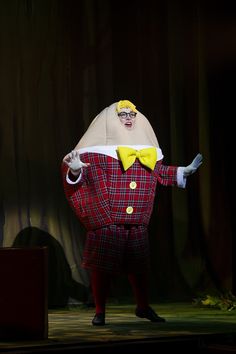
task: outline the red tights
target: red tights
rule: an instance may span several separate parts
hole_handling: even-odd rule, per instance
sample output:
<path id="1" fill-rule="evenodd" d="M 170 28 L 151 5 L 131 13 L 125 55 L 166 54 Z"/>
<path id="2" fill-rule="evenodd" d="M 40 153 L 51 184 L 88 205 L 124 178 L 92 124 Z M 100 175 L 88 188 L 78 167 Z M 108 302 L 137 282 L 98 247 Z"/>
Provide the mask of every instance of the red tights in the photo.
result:
<path id="1" fill-rule="evenodd" d="M 97 270 L 93 270 L 91 274 L 91 282 L 94 299 L 96 307 L 96 313 L 100 313 L 105 312 L 105 308 L 108 294 L 110 289 L 111 280 L 114 275 Z M 128 276 L 129 281 L 132 287 L 137 306 L 140 309 L 145 309 L 148 305 L 148 288 L 147 273 L 139 273 L 137 274 L 133 273 L 129 273 Z"/>

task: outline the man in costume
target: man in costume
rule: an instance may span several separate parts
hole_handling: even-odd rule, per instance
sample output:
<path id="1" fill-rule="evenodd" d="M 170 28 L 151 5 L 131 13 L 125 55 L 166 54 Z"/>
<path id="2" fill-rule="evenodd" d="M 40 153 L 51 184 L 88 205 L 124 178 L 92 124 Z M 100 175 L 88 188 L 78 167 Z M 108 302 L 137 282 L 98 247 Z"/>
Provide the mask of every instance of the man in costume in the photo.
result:
<path id="1" fill-rule="evenodd" d="M 155 134 L 147 118 L 139 111 L 133 103 L 127 100 L 122 100 L 107 107 L 94 119 L 74 149 L 64 157 L 62 164 L 63 183 L 66 197 L 71 207 L 88 231 L 83 255 L 82 266 L 91 271 L 91 283 L 96 309 L 92 324 L 96 326 L 105 325 L 106 302 L 112 277 L 116 274 L 123 272 L 127 274 L 134 294 L 137 306 L 135 312 L 136 316 L 147 319 L 153 322 L 166 322 L 149 306 L 148 297 L 148 278 L 149 256 L 148 226 L 152 211 L 157 182 L 166 186 L 176 186 L 184 188 L 186 183 L 186 177 L 195 172 L 202 162 L 202 155 L 198 154 L 188 167 L 166 166 L 162 164 L 163 156 Z"/>

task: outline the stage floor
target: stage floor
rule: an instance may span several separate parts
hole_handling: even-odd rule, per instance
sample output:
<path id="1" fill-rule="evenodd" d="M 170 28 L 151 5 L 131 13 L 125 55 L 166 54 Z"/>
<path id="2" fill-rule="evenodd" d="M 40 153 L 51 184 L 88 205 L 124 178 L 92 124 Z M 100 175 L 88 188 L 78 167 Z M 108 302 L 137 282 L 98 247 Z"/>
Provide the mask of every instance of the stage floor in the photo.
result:
<path id="1" fill-rule="evenodd" d="M 166 318 L 167 323 L 152 323 L 145 319 L 137 318 L 134 313 L 135 305 L 128 305 L 108 304 L 106 314 L 106 325 L 101 327 L 92 326 L 91 321 L 94 315 L 94 308 L 81 305 L 71 306 L 65 309 L 54 310 L 50 310 L 48 314 L 48 338 L 44 340 L 30 341 L 0 341 L 0 353 L 11 353 L 70 352 L 92 353 L 100 348 L 100 352 L 107 353 L 124 353 L 125 348 L 129 353 L 140 352 L 141 348 L 147 348 L 160 345 L 164 348 L 168 346 L 173 348 L 182 347 L 195 348 L 197 352 L 218 353 L 217 348 L 231 348 L 232 353 L 236 347 L 235 343 L 236 333 L 236 310 L 226 311 L 209 308 L 202 308 L 186 303 L 168 303 L 164 304 L 152 304 L 152 306 L 160 316 Z"/>

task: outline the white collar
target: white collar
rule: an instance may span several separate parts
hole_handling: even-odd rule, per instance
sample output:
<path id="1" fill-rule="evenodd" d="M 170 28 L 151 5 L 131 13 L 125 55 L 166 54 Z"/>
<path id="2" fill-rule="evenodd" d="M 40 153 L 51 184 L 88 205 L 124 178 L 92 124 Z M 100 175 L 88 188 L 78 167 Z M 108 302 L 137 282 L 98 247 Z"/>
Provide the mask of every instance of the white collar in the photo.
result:
<path id="1" fill-rule="evenodd" d="M 116 159 L 118 159 L 117 152 L 117 147 L 120 146 L 125 146 L 123 145 L 108 145 L 106 146 L 95 146 L 87 147 L 79 149 L 79 153 L 82 154 L 87 152 L 90 153 L 96 153 L 106 155 Z M 134 148 L 132 149 L 138 150 L 148 148 L 153 146 L 147 145 L 124 145 L 127 147 Z M 158 146 L 157 151 L 157 161 L 161 160 L 164 157 L 162 153 L 162 151 Z"/>

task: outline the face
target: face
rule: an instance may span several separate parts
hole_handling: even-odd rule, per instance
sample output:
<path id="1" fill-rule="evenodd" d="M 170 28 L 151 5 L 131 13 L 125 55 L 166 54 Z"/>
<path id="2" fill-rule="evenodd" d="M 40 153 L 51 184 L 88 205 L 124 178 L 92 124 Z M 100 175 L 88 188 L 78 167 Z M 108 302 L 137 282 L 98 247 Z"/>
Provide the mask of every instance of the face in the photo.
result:
<path id="1" fill-rule="evenodd" d="M 128 108 L 122 108 L 120 112 L 119 111 L 118 116 L 120 120 L 120 121 L 128 130 L 132 130 L 135 124 L 136 118 L 136 112 L 135 112 Z"/>

